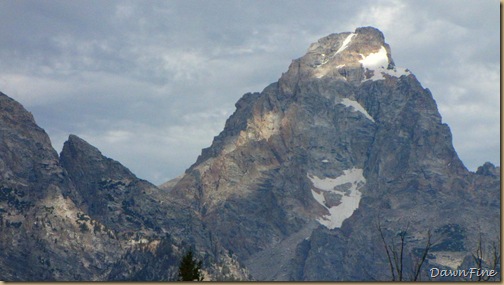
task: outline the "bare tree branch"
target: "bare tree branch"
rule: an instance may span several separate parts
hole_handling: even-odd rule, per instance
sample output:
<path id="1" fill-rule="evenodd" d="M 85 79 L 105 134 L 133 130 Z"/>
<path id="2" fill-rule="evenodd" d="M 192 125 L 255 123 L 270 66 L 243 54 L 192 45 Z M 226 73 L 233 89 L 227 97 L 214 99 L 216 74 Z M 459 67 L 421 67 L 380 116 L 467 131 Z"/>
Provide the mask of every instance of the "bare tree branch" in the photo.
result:
<path id="1" fill-rule="evenodd" d="M 420 276 L 422 266 L 433 244 L 431 242 L 431 232 L 432 231 L 428 230 L 427 235 L 427 240 L 426 245 L 423 252 L 420 262 L 415 265 L 415 274 L 413 280 L 413 281 L 417 281 Z"/>
<path id="2" fill-rule="evenodd" d="M 491 265 L 490 268 L 485 269 L 488 270 L 497 271 L 498 266 L 499 267 L 501 255 L 500 252 L 500 237 L 497 238 L 497 242 L 493 241 L 490 249 L 490 253 L 488 257 L 485 262 L 485 258 L 484 249 L 482 238 L 482 234 L 480 232 L 479 238 L 478 245 L 475 253 L 472 253 L 472 256 L 476 264 L 477 270 L 484 270 L 485 263 Z M 478 281 L 488 281 L 495 276 L 480 274 L 478 276 Z"/>
<path id="3" fill-rule="evenodd" d="M 380 222 L 378 222 L 378 230 L 385 249 L 392 277 L 392 281 L 403 281 L 406 279 L 404 273 L 406 268 L 404 264 L 405 261 L 404 256 L 408 250 L 407 243 L 408 242 L 407 238 L 410 224 L 408 223 L 405 230 L 400 231 L 399 233 L 392 237 L 390 241 L 387 241 Z M 433 245 L 431 230 L 427 230 L 427 240 L 421 258 L 416 260 L 414 266 L 411 263 L 411 274 L 409 277 L 410 281 L 417 281 L 421 276 L 421 269 Z M 409 255 L 412 262 L 413 256 L 410 251 Z M 394 237 L 399 236 L 399 240 L 397 243 Z"/>
<path id="4" fill-rule="evenodd" d="M 389 248 L 389 246 L 388 246 L 383 233 L 380 222 L 378 222 L 378 229 L 385 248 L 389 264 L 391 273 L 392 275 L 392 281 L 396 281 L 393 264 L 391 258 Z"/>

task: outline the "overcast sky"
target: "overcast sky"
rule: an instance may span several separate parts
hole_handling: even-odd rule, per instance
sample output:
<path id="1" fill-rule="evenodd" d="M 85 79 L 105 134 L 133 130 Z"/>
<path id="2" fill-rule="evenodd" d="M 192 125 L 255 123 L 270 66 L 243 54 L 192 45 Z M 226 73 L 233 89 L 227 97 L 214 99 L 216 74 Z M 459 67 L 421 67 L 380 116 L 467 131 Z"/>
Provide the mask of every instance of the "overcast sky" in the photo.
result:
<path id="1" fill-rule="evenodd" d="M 38 124 L 48 132 L 58 153 L 69 134 L 76 134 L 101 150 L 103 154 L 121 162 L 141 178 L 160 184 L 183 173 L 223 128 L 225 121 L 235 110 L 234 104 L 244 93 L 259 91 L 280 77 L 292 60 L 305 54 L 310 44 L 331 33 L 350 32 L 361 26 L 373 26 L 381 30 L 390 46 L 395 65 L 410 69 L 424 86 L 432 91 L 443 119 L 452 129 L 455 148 L 468 169 L 473 170 L 487 161 L 500 165 L 500 25 L 498 0 L 368 1 L 292 1 L 187 1 L 17 1 L 2 0 L 0 6 L 0 90 L 21 103 L 33 113 Z"/>

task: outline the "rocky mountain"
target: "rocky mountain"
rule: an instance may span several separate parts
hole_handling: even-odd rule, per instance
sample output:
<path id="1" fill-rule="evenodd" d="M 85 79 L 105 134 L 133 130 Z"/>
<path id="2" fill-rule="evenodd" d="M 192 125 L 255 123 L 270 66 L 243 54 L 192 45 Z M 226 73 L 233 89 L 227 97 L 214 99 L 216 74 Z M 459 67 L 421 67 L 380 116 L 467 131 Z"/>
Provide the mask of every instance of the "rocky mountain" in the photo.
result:
<path id="1" fill-rule="evenodd" d="M 500 168 L 487 162 L 474 173 L 467 170 L 453 148 L 450 128 L 443 122 L 430 91 L 422 86 L 410 71 L 396 66 L 391 56 L 391 50 L 380 30 L 365 26 L 352 32 L 332 34 L 311 45 L 304 56 L 292 61 L 287 72 L 259 93 L 246 93 L 236 104 L 236 110 L 227 121 L 224 129 L 184 174 L 158 187 L 138 178 L 120 163 L 104 156 L 99 150 L 75 135 L 70 135 L 59 156 L 53 148 L 47 135 L 20 104 L 0 92 L 0 280 L 18 281 L 149 280 L 173 280 L 181 256 L 187 248 L 194 247 L 196 256 L 203 261 L 205 280 L 232 280 L 363 281 L 413 278 L 418 264 L 425 257 L 417 277 L 429 281 L 429 269 L 466 269 L 477 266 L 471 256 L 483 248 L 482 265 L 492 267 L 492 246 L 499 242 L 500 224 Z M 398 262 L 402 239 L 404 247 L 403 262 Z M 455 277 L 430 280 L 460 280 Z M 391 270 L 402 263 L 401 270 Z"/>
<path id="2" fill-rule="evenodd" d="M 394 64 L 389 46 L 379 30 L 366 26 L 350 33 L 332 34 L 311 45 L 304 56 L 295 60 L 277 82 L 269 85 L 262 92 L 245 94 L 236 104 L 236 110 L 227 121 L 224 129 L 171 190 L 174 197 L 196 210 L 205 224 L 216 231 L 222 244 L 236 253 L 257 280 L 388 280 L 390 274 L 386 255 L 377 225 L 381 225 L 386 238 L 407 229 L 411 264 L 418 257 L 429 230 L 440 245 L 432 248 L 424 267 L 439 266 L 456 269 L 475 247 L 481 232 L 484 240 L 494 240 L 499 236 L 500 206 L 500 171 L 487 164 L 475 173 L 468 172 L 453 147 L 450 129 L 442 120 L 430 91 L 422 86 L 411 72 Z"/>
<path id="3" fill-rule="evenodd" d="M 84 230 L 84 222 L 80 219 L 84 214 L 68 196 L 76 191 L 65 170 L 61 167 L 57 154 L 51 146 L 49 137 L 35 122 L 32 115 L 25 110 L 20 104 L 9 98 L 4 94 L 0 94 L 0 173 L 1 177 L 0 184 L 0 266 L 1 270 L 0 279 L 5 280 L 73 280 L 93 276 L 98 279 L 97 273 L 107 260 L 117 258 L 119 245 L 116 240 L 107 235 L 97 237 Z M 97 254 L 104 258 L 96 258 Z"/>
<path id="4" fill-rule="evenodd" d="M 112 230 L 115 236 L 120 236 L 131 245 L 115 263 L 107 279 L 112 280 L 171 280 L 176 277 L 179 257 L 184 249 L 194 246 L 200 251 L 207 269 L 207 278 L 228 279 L 248 279 L 247 271 L 241 269 L 237 261 L 228 255 L 227 251 L 211 239 L 212 232 L 192 214 L 191 209 L 173 200 L 168 194 L 147 181 L 139 179 L 125 167 L 118 162 L 103 156 L 100 151 L 75 135 L 70 135 L 61 152 L 60 161 L 75 185 L 77 195 L 70 196 L 87 215 L 94 218 L 106 228 Z M 229 268 L 229 273 L 222 273 L 223 266 Z"/>
<path id="5" fill-rule="evenodd" d="M 103 156 L 100 151 L 75 135 L 70 135 L 59 157 L 52 147 L 48 136 L 35 122 L 32 116 L 19 103 L 0 93 L 0 164 L 1 168 L 0 195 L 0 280 L 16 281 L 93 280 L 174 280 L 177 276 L 178 263 L 184 251 L 193 246 L 204 263 L 207 278 L 224 280 L 229 279 L 249 279 L 248 273 L 232 255 L 211 238 L 212 233 L 191 213 L 191 209 L 171 199 L 166 193 L 150 183 L 139 179 L 118 162 Z"/>

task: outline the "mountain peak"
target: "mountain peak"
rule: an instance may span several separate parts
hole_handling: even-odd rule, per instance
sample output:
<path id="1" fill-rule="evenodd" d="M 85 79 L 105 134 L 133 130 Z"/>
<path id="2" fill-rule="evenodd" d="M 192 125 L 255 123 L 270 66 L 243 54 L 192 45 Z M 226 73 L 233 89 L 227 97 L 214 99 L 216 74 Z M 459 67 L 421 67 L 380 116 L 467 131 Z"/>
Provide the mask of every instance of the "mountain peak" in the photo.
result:
<path id="1" fill-rule="evenodd" d="M 67 153 L 73 156 L 76 156 L 82 153 L 86 153 L 86 155 L 91 157 L 100 158 L 102 157 L 102 153 L 95 147 L 93 146 L 83 139 L 74 134 L 70 134 L 68 139 L 64 144 L 62 155 Z"/>
<path id="2" fill-rule="evenodd" d="M 306 54 L 294 60 L 278 82 L 268 86 L 260 93 L 246 93 L 236 105 L 237 109 L 227 121 L 224 129 L 178 182 L 170 188 L 170 194 L 182 204 L 189 205 L 218 237 L 220 242 L 242 260 L 256 280 L 343 280 L 361 274 L 360 269 L 374 263 L 369 254 L 362 257 L 359 253 L 372 251 L 382 243 L 376 236 L 376 228 L 368 226 L 383 221 L 390 233 L 397 231 L 398 221 L 415 224 L 410 236 L 422 236 L 430 229 L 437 234 L 454 225 L 467 231 L 468 235 L 455 237 L 457 242 L 472 244 L 477 237 L 471 227 L 473 222 L 455 210 L 471 204 L 470 211 L 487 215 L 484 228 L 498 224 L 497 202 L 494 194 L 498 186 L 495 181 L 483 176 L 473 179 L 453 148 L 450 129 L 442 121 L 432 94 L 407 70 L 396 67 L 391 56 L 390 48 L 381 32 L 373 27 L 362 27 L 354 31 L 328 35 L 311 45 Z M 482 203 L 470 199 L 473 189 L 488 188 Z M 461 246 L 450 258 L 468 254 Z M 386 272 L 377 266 L 374 272 Z M 327 272 L 328 267 L 339 270 Z M 387 278 L 383 274 L 375 280 Z"/>
<path id="3" fill-rule="evenodd" d="M 320 39 L 309 47 L 308 52 L 321 53 L 328 55 L 336 56 L 336 54 L 342 54 L 343 56 L 345 49 L 347 52 L 357 52 L 366 56 L 372 52 L 378 52 L 382 46 L 385 46 L 389 53 L 389 46 L 385 43 L 385 39 L 383 33 L 377 29 L 372 27 L 361 27 L 352 32 L 333 33 Z"/>
<path id="4" fill-rule="evenodd" d="M 482 166 L 478 167 L 476 174 L 487 176 L 499 176 L 500 172 L 500 167 L 496 167 L 496 166 L 489 162 L 485 162 Z"/>
<path id="5" fill-rule="evenodd" d="M 410 73 L 407 69 L 396 67 L 391 55 L 390 47 L 385 41 L 383 33 L 377 29 L 372 27 L 361 27 L 352 32 L 334 33 L 320 39 L 316 42 L 310 45 L 306 54 L 302 57 L 293 61 L 287 73 L 283 74 L 281 79 L 284 89 L 287 93 L 291 92 L 300 78 L 306 80 L 318 80 L 331 79 L 345 81 L 354 85 L 359 85 L 366 81 L 371 81 L 382 80 L 392 77 L 399 78 L 404 75 L 408 76 Z"/>
<path id="6" fill-rule="evenodd" d="M 60 155 L 60 159 L 61 163 L 67 170 L 75 168 L 80 169 L 82 173 L 91 173 L 99 171 L 93 167 L 97 164 L 100 164 L 101 170 L 105 169 L 110 169 L 110 173 L 111 177 L 136 177 L 131 171 L 116 161 L 112 159 L 105 157 L 98 149 L 79 137 L 71 134 L 68 139 L 64 144 L 63 149 Z"/>

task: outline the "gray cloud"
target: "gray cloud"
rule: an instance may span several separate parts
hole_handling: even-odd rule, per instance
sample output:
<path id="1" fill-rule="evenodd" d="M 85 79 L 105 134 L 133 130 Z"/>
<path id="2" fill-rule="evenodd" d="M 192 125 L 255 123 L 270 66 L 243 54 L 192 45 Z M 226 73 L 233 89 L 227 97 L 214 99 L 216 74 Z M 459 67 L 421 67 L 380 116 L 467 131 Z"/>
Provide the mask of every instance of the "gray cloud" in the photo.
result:
<path id="1" fill-rule="evenodd" d="M 156 183 L 161 183 L 182 173 L 222 129 L 226 119 L 234 110 L 234 103 L 246 92 L 259 91 L 279 78 L 293 59 L 303 55 L 311 42 L 332 32 L 353 31 L 356 27 L 371 25 L 383 30 L 397 65 L 409 68 L 433 94 L 444 120 L 452 129 L 455 147 L 465 164 L 473 170 L 487 160 L 498 165 L 500 156 L 499 138 L 499 2 L 495 1 L 293 1 L 221 1 L 0 1 L 0 63 L 0 90 L 17 100 L 34 113 L 37 121 L 50 135 L 55 148 L 59 150 L 70 133 L 77 134 L 99 148 L 106 155 L 122 162 L 140 177 Z"/>

